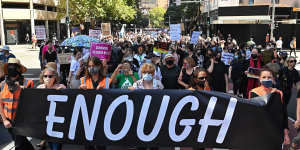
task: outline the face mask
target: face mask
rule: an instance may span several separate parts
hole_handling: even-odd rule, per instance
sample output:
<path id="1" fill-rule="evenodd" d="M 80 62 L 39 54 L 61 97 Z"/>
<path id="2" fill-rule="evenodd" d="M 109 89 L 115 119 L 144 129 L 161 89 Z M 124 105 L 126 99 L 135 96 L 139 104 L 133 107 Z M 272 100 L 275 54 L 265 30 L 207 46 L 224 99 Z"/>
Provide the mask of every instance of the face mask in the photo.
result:
<path id="1" fill-rule="evenodd" d="M 4 53 L 4 52 L 0 52 L 0 56 L 5 54 Z"/>
<path id="2" fill-rule="evenodd" d="M 165 64 L 169 65 L 173 65 L 174 61 L 173 60 L 169 60 L 165 62 L 167 63 Z"/>
<path id="3" fill-rule="evenodd" d="M 151 81 L 153 79 L 152 74 L 150 74 L 146 73 L 145 75 L 144 73 L 142 77 L 144 81 Z"/>
<path id="4" fill-rule="evenodd" d="M 91 75 L 97 74 L 99 71 L 99 67 L 89 67 L 88 70 Z"/>
<path id="5" fill-rule="evenodd" d="M 251 54 L 251 57 L 254 59 L 256 59 L 258 55 L 256 54 Z"/>
<path id="6" fill-rule="evenodd" d="M 151 63 L 153 62 L 149 59 L 147 59 L 146 58 L 145 63 Z"/>
<path id="7" fill-rule="evenodd" d="M 264 87 L 269 88 L 271 88 L 273 84 L 272 80 L 265 80 L 261 81 L 261 83 Z"/>
<path id="8" fill-rule="evenodd" d="M 221 60 L 221 58 L 220 57 L 216 57 L 216 61 L 220 62 Z"/>
<path id="9" fill-rule="evenodd" d="M 43 79 L 44 83 L 44 84 L 48 85 L 50 83 L 51 79 L 49 78 L 45 78 Z"/>
<path id="10" fill-rule="evenodd" d="M 199 81 L 197 84 L 199 87 L 204 88 L 205 84 L 205 81 Z"/>
<path id="11" fill-rule="evenodd" d="M 238 56 L 234 56 L 234 58 L 238 59 Z"/>
<path id="12" fill-rule="evenodd" d="M 8 72 L 8 76 L 11 77 L 17 77 L 15 76 L 19 75 L 19 71 L 18 73 L 17 68 L 16 66 L 8 66 L 7 70 Z"/>

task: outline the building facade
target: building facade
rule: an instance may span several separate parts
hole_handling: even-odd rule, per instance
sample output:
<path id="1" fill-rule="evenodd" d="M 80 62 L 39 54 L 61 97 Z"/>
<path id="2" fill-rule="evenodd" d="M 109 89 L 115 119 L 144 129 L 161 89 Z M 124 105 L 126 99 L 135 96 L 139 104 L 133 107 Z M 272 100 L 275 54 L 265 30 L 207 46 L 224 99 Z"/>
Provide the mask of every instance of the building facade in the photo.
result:
<path id="1" fill-rule="evenodd" d="M 202 10 L 201 23 L 206 29 L 209 28 L 212 34 L 219 30 L 226 34 L 231 34 L 235 36 L 238 40 L 243 42 L 249 40 L 250 37 L 254 37 L 257 41 L 255 42 L 259 44 L 264 44 L 265 35 L 270 32 L 270 25 L 272 22 L 272 15 L 273 5 L 271 0 L 205 0 L 202 6 Z M 300 39 L 300 26 L 299 22 L 300 16 L 300 0 L 275 0 L 275 18 L 276 28 L 274 31 L 274 35 L 277 40 L 279 36 L 282 36 L 286 42 L 284 42 L 284 46 L 288 48 L 288 41 L 291 40 L 292 36 L 296 36 Z M 300 47 L 300 45 L 296 46 Z"/>
<path id="2" fill-rule="evenodd" d="M 142 10 L 143 14 L 148 15 L 149 11 L 150 10 L 154 8 L 159 7 L 164 8 L 166 11 L 169 6 L 169 0 L 141 0 L 139 3 L 139 8 Z"/>
<path id="3" fill-rule="evenodd" d="M 31 42 L 31 35 L 35 34 L 37 26 L 44 28 L 45 33 L 47 37 L 51 37 L 54 32 L 59 36 L 60 32 L 59 27 L 59 22 L 57 19 L 57 10 L 58 0 L 0 0 L 0 23 L 1 43 L 2 45 L 6 44 L 10 44 L 25 43 L 26 34 L 29 34 L 30 40 Z"/>

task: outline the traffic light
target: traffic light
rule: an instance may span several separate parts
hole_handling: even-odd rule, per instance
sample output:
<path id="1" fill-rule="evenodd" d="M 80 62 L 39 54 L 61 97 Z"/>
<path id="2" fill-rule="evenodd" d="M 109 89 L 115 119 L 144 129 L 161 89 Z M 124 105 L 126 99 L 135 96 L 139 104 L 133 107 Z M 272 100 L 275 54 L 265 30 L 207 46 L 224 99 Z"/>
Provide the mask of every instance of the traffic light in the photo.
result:
<path id="1" fill-rule="evenodd" d="M 66 24 L 70 24 L 70 19 L 68 15 L 66 18 Z"/>
<path id="2" fill-rule="evenodd" d="M 210 25 L 211 24 L 210 19 L 210 17 L 207 17 L 207 24 Z"/>

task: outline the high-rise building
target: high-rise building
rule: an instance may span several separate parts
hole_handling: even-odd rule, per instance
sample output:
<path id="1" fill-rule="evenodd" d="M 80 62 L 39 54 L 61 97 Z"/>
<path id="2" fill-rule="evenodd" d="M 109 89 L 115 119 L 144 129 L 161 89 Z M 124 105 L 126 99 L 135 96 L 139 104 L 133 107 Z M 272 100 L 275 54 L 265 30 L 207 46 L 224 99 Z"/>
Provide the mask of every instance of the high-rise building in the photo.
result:
<path id="1" fill-rule="evenodd" d="M 35 26 L 43 27 L 45 31 L 46 37 L 54 33 L 59 34 L 59 22 L 57 19 L 57 10 L 58 0 L 0 0 L 0 22 L 1 44 L 6 44 L 21 43 L 25 42 L 26 34 L 32 35 L 35 31 Z"/>

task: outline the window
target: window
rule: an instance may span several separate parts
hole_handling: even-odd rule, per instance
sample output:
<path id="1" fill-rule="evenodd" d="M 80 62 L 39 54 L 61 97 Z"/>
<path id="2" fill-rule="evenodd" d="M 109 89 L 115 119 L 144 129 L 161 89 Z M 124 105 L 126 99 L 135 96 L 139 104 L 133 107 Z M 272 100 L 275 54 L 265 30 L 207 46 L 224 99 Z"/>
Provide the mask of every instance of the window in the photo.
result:
<path id="1" fill-rule="evenodd" d="M 254 0 L 249 0 L 248 3 L 249 5 L 253 5 L 254 4 Z"/>

